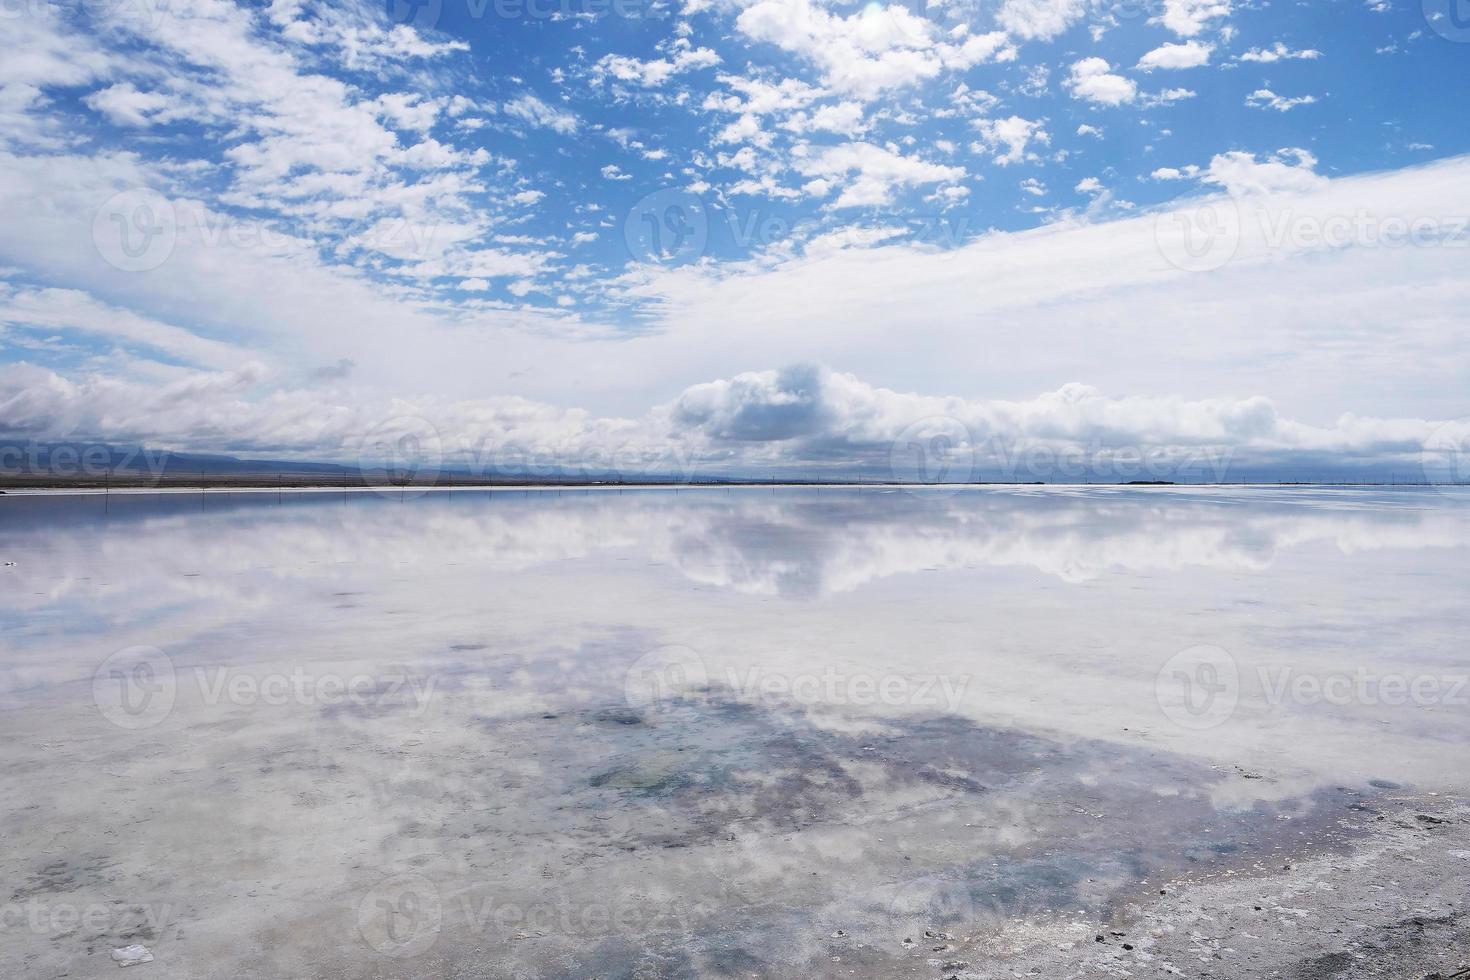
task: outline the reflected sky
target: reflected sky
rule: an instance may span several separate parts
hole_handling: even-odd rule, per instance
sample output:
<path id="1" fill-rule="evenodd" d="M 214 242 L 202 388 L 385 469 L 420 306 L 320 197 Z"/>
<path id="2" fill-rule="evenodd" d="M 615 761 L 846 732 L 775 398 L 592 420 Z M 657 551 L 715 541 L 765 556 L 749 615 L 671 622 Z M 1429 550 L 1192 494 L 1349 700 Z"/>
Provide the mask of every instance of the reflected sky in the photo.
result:
<path id="1" fill-rule="evenodd" d="M 402 498 L 367 493 L 34 495 L 0 499 L 0 654 L 5 874 L 15 902 L 105 907 L 92 935 L 33 927 L 5 954 L 10 970 L 110 974 L 109 942 L 140 935 L 159 952 L 156 974 L 306 975 L 349 962 L 348 976 L 783 975 L 780 966 L 846 956 L 860 976 L 928 975 L 902 938 L 1062 912 L 1107 921 L 1164 877 L 1341 841 L 1340 815 L 1385 791 L 1453 792 L 1465 787 L 1470 493 L 1421 489 L 990 489 L 957 491 L 703 490 L 453 492 Z M 137 909 L 164 906 L 166 925 L 149 925 Z M 827 948 L 863 934 L 863 950 Z"/>

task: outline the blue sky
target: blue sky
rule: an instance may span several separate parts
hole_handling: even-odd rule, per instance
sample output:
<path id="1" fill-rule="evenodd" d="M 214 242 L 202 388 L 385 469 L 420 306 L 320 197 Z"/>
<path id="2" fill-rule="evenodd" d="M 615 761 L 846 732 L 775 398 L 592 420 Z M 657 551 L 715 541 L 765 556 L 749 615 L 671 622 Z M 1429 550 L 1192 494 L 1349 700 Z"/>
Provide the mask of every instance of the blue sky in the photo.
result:
<path id="1" fill-rule="evenodd" d="M 0 73 L 0 426 L 9 440 L 139 441 L 168 448 L 349 459 L 424 430 L 447 459 L 524 451 L 582 460 L 621 453 L 706 467 L 883 464 L 899 445 L 942 433 L 982 466 L 1017 445 L 1080 452 L 1206 452 L 1240 467 L 1424 468 L 1465 476 L 1467 135 L 1462 96 L 1470 76 L 1470 27 L 1445 0 L 1246 2 L 1227 0 L 957 0 L 889 6 L 794 0 L 390 0 L 385 4 L 131 0 L 26 3 L 5 6 L 9 50 Z"/>

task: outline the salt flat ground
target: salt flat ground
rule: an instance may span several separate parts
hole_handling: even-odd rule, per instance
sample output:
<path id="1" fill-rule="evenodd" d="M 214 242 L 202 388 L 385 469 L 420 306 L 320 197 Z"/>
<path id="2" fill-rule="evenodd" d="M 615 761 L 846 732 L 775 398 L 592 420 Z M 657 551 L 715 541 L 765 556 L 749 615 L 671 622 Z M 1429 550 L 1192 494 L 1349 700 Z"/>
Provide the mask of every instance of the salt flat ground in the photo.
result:
<path id="1" fill-rule="evenodd" d="M 0 498 L 0 588 L 0 976 L 114 976 L 114 949 L 147 948 L 128 977 L 598 977 L 1421 976 L 1466 966 L 1470 701 L 1464 638 L 1470 631 L 1470 492 L 1430 489 L 998 488 L 918 491 L 802 488 L 534 492 L 34 495 Z"/>

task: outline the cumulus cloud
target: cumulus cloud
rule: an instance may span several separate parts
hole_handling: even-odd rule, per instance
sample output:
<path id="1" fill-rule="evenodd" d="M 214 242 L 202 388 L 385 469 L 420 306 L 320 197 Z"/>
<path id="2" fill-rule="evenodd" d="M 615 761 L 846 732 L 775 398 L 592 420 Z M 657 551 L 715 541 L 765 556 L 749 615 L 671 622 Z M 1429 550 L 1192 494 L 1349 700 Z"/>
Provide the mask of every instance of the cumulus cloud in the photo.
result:
<path id="1" fill-rule="evenodd" d="M 86 105 L 105 116 L 115 124 L 138 127 L 148 127 L 157 122 L 165 122 L 178 116 L 175 100 L 156 92 L 140 91 L 130 82 L 121 82 L 93 93 L 84 99 Z"/>
<path id="2" fill-rule="evenodd" d="M 1316 157 L 1308 151 L 1298 148 L 1282 150 L 1259 161 L 1254 154 L 1237 151 L 1216 155 L 1200 177 L 1204 182 L 1221 186 L 1233 195 L 1252 194 L 1306 193 L 1320 190 L 1328 184 L 1327 179 L 1315 172 Z"/>
<path id="3" fill-rule="evenodd" d="M 1035 158 L 1028 148 L 1034 143 L 1047 145 L 1051 138 L 1040 121 L 1027 120 L 1019 116 L 1012 116 L 1002 119 L 976 119 L 973 124 L 980 134 L 980 148 L 993 153 L 993 160 L 1000 165 L 1008 165 Z"/>
<path id="4" fill-rule="evenodd" d="M 1111 67 L 1106 60 L 1098 57 L 1088 57 L 1072 64 L 1068 84 L 1075 97 L 1102 105 L 1115 106 L 1133 101 L 1137 94 L 1137 84 L 1130 79 L 1112 72 Z"/>
<path id="5" fill-rule="evenodd" d="M 986 61 L 1011 59 L 1016 56 L 1003 31 L 971 35 L 965 27 L 942 35 L 932 21 L 914 14 L 899 4 L 871 5 L 844 18 L 809 0 L 759 0 L 741 11 L 735 26 L 750 39 L 768 42 L 810 60 L 821 68 L 825 87 L 865 99 L 935 77 L 945 70 L 967 68 Z"/>
<path id="6" fill-rule="evenodd" d="M 1164 0 L 1164 11 L 1154 20 L 1180 36 L 1193 37 L 1201 33 L 1212 22 L 1230 16 L 1232 9 L 1232 0 Z"/>
<path id="7" fill-rule="evenodd" d="M 782 127 L 797 133 L 820 132 L 830 132 L 845 135 L 854 135 L 864 129 L 864 108 L 862 104 L 854 101 L 822 106 L 809 113 L 799 111 L 782 123 Z"/>
<path id="8" fill-rule="evenodd" d="M 1139 61 L 1136 67 L 1141 70 L 1150 71 L 1156 69 L 1183 69 L 1203 66 L 1209 63 L 1213 45 L 1192 40 L 1182 43 L 1167 43 L 1146 53 Z"/>
<path id="9" fill-rule="evenodd" d="M 691 385 L 668 404 L 653 406 L 640 418 L 602 418 L 507 396 L 454 402 L 435 398 L 325 402 L 319 389 L 261 389 L 267 371 L 252 363 L 229 371 L 192 373 L 163 385 L 147 385 L 91 374 L 69 377 L 24 363 L 0 366 L 0 436 L 7 438 L 137 443 L 168 450 L 256 452 L 353 462 L 385 431 L 428 432 L 447 460 L 485 458 L 513 447 L 517 451 L 570 464 L 633 457 L 683 460 L 724 470 L 840 460 L 847 465 L 890 463 L 897 445 L 940 436 L 984 466 L 1039 448 L 1098 456 L 1101 451 L 1123 449 L 1157 458 L 1279 463 L 1326 452 L 1392 461 L 1413 457 L 1458 424 L 1452 435 L 1470 438 L 1470 423 L 1344 417 L 1332 426 L 1313 426 L 1286 418 L 1264 397 L 1206 398 L 1111 396 L 1085 384 L 1069 384 L 1026 400 L 957 398 L 898 392 L 813 364 L 800 364 Z M 354 366 L 347 360 L 318 374 L 321 380 L 342 380 Z"/>
<path id="10" fill-rule="evenodd" d="M 1125 222 L 1047 208 L 1040 228 L 958 234 L 940 255 L 914 226 L 976 186 L 950 146 L 974 122 L 972 150 L 1000 166 L 1050 156 L 1053 167 L 994 178 L 976 222 L 1098 174 L 1115 190 L 1152 169 L 1190 195 L 1287 196 L 1291 216 L 1465 214 L 1465 163 L 1329 182 L 1310 159 L 1224 133 L 1218 146 L 1252 148 L 1186 164 L 1157 121 L 1118 115 L 1106 135 L 1141 144 L 1133 164 L 1080 139 L 1044 152 L 1061 108 L 1027 111 L 1065 86 L 1089 102 L 1151 106 L 1189 90 L 1135 91 L 1130 64 L 1144 50 L 1231 49 L 1227 4 L 1165 4 L 1170 33 L 1134 22 L 1107 39 L 1120 54 L 1067 82 L 1024 66 L 994 79 L 994 96 L 959 84 L 963 65 L 1015 56 L 1011 44 L 1086 29 L 1082 5 L 1048 0 L 1000 0 L 988 6 L 1007 20 L 988 36 L 897 6 L 778 2 L 716 7 L 673 33 L 702 38 L 751 78 L 721 72 L 712 93 L 690 92 L 716 75 L 694 42 L 669 41 L 603 65 L 608 86 L 582 86 L 604 48 L 553 67 L 533 45 L 522 68 L 467 58 L 409 69 L 402 59 L 444 59 L 463 46 L 380 22 L 379 12 L 283 2 L 262 6 L 198 0 L 195 16 L 163 18 L 153 33 L 100 18 L 91 32 L 54 18 L 19 18 L 7 27 L 24 58 L 0 58 L 0 262 L 16 282 L 0 317 L 5 348 L 79 385 L 91 369 L 147 394 L 193 371 L 222 372 L 255 358 L 266 373 L 239 400 L 253 405 L 345 356 L 360 365 L 349 378 L 432 408 L 422 391 L 473 402 L 489 390 L 607 418 L 640 418 L 649 401 L 744 366 L 827 360 L 865 380 L 901 388 L 1025 397 L 1079 379 L 1110 393 L 1266 392 L 1285 416 L 1321 422 L 1347 407 L 1383 417 L 1458 415 L 1453 380 L 1465 377 L 1463 253 L 1425 248 L 1305 250 L 1261 245 L 1256 202 L 1241 202 L 1241 245 L 1225 268 L 1187 275 L 1160 252 L 1155 211 Z M 739 190 L 763 197 L 738 203 L 748 216 L 779 197 L 792 234 L 747 264 L 712 250 L 687 268 L 626 264 L 622 240 L 631 203 L 661 186 L 729 200 Z M 122 274 L 93 241 L 99 205 L 121 192 L 146 192 L 214 223 L 185 229 L 161 269 Z M 623 97 L 656 109 L 659 132 L 634 131 Z M 281 232 L 238 248 L 223 228 Z M 847 229 L 854 208 L 895 205 Z M 164 127 L 169 118 L 191 123 L 183 138 Z M 587 133 L 585 145 L 551 137 Z"/>
<path id="11" fill-rule="evenodd" d="M 1151 178 L 1157 180 L 1175 181 L 1177 180 L 1192 179 L 1198 176 L 1200 169 L 1197 165 L 1190 165 L 1183 168 L 1165 167 L 1158 168 L 1151 172 Z"/>
<path id="12" fill-rule="evenodd" d="M 1284 60 L 1314 60 L 1323 56 L 1320 51 L 1313 49 L 1305 49 L 1293 50 L 1282 42 L 1278 41 L 1268 48 L 1253 48 L 1240 55 L 1238 60 L 1242 62 L 1272 63 Z"/>
<path id="13" fill-rule="evenodd" d="M 720 63 L 720 58 L 712 49 L 705 47 L 694 47 L 685 39 L 675 40 L 672 53 L 669 57 L 644 61 L 633 57 L 610 54 L 603 57 L 596 63 L 594 75 L 601 77 L 610 77 L 623 82 L 633 83 L 646 88 L 660 87 L 677 74 L 701 68 L 712 67 Z"/>
<path id="14" fill-rule="evenodd" d="M 1280 96 L 1267 88 L 1260 88 L 1246 97 L 1245 104 L 1250 107 L 1285 112 L 1300 106 L 1313 104 L 1318 100 L 1312 95 L 1296 97 L 1286 97 Z"/>
<path id="15" fill-rule="evenodd" d="M 1460 249 L 1431 247 L 1329 249 L 1279 234 L 1284 219 L 1318 226 L 1353 215 L 1464 214 L 1469 204 L 1466 161 L 1333 181 L 1316 173 L 1311 155 L 1289 150 L 1273 155 L 1221 154 L 1209 163 L 1208 199 L 1240 207 L 1240 240 L 1228 262 L 1208 274 L 1184 272 L 1161 250 L 1160 230 L 1190 218 L 1199 202 L 1187 198 L 1164 212 L 1087 222 L 1062 220 L 1028 232 L 978 234 L 939 255 L 902 242 L 726 271 L 693 267 L 651 273 L 630 290 L 657 303 L 668 344 L 652 339 L 618 362 L 630 370 L 659 351 L 647 374 L 662 377 L 655 365 L 699 363 L 709 378 L 731 359 L 824 360 L 873 379 L 924 378 L 947 390 L 1050 388 L 1068 380 L 1083 380 L 1105 390 L 1168 392 L 1185 376 L 1195 392 L 1261 391 L 1301 418 L 1353 409 L 1370 415 L 1445 418 L 1464 414 L 1453 393 L 1435 380 L 1470 372 L 1470 349 L 1463 344 L 1460 304 L 1470 302 Z M 1300 355 L 1324 342 L 1336 345 L 1331 362 Z M 1387 391 L 1375 381 L 1386 373 L 1405 382 Z M 1194 327 L 1184 336 L 1172 326 L 1187 315 Z"/>
<path id="16" fill-rule="evenodd" d="M 996 15 L 997 23 L 1010 33 L 1025 39 L 1048 40 L 1060 35 L 1083 17 L 1088 7 L 1088 0 L 1005 0 Z"/>
<path id="17" fill-rule="evenodd" d="M 804 175 L 826 182 L 818 189 L 823 193 L 840 182 L 842 190 L 834 206 L 840 208 L 881 205 L 890 201 L 897 189 L 960 180 L 967 174 L 962 167 L 933 163 L 914 156 L 905 156 L 887 148 L 869 143 L 854 142 L 827 148 L 796 162 L 796 169 Z"/>

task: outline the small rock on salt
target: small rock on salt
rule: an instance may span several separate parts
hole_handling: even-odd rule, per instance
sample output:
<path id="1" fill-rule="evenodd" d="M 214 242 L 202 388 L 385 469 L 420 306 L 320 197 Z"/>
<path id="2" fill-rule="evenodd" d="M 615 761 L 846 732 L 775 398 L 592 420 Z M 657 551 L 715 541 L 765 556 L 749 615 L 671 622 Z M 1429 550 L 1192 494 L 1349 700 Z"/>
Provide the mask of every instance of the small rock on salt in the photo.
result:
<path id="1" fill-rule="evenodd" d="M 135 944 L 113 950 L 111 954 L 113 960 L 121 967 L 127 967 L 154 961 L 153 955 L 147 947 L 139 944 Z"/>

